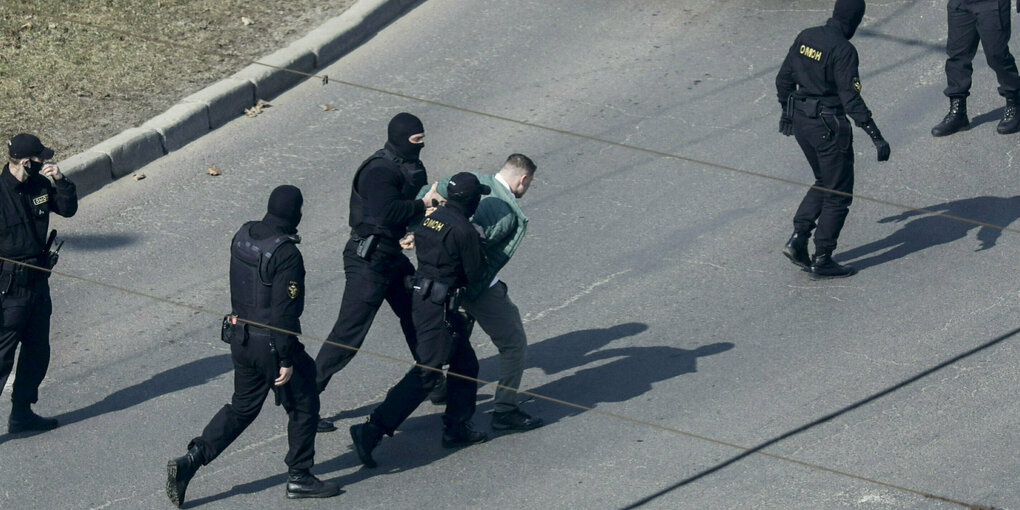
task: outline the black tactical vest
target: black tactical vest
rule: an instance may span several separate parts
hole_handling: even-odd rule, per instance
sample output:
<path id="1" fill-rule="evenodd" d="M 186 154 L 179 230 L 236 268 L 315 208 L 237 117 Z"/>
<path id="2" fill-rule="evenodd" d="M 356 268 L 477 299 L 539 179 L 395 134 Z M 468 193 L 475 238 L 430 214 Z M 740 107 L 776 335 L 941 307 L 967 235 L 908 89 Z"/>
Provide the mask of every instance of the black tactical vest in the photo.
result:
<path id="1" fill-rule="evenodd" d="M 406 233 L 406 225 L 398 227 L 387 226 L 383 225 L 383 218 L 375 215 L 370 215 L 365 209 L 364 200 L 359 193 L 357 187 L 361 172 L 371 163 L 381 159 L 388 166 L 395 167 L 405 179 L 401 192 L 403 200 L 411 200 L 415 198 L 418 192 L 427 182 L 426 170 L 420 161 L 406 161 L 394 154 L 389 148 L 385 147 L 376 152 L 361 164 L 354 176 L 350 200 L 349 224 L 357 235 L 364 237 L 374 234 L 380 235 L 393 239 L 398 239 Z"/>
<path id="2" fill-rule="evenodd" d="M 300 243 L 300 237 L 296 235 L 281 235 L 255 241 L 251 236 L 250 231 L 256 220 L 244 224 L 234 237 L 231 246 L 230 278 L 231 300 L 233 314 L 249 321 L 268 324 L 271 319 L 272 297 L 272 283 L 274 275 L 269 273 L 268 264 L 274 252 L 285 243 Z"/>

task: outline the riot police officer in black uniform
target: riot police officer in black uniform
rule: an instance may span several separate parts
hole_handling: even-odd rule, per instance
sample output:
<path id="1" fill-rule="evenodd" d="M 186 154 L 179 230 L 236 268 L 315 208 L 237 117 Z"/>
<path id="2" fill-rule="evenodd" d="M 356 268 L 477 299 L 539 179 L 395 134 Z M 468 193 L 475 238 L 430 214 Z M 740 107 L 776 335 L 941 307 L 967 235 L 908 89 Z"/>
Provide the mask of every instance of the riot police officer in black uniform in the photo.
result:
<path id="1" fill-rule="evenodd" d="M 296 245 L 301 240 L 296 234 L 301 217 L 302 194 L 297 187 L 286 185 L 275 188 L 270 197 L 267 213 L 262 220 L 245 223 L 231 241 L 230 277 L 232 314 L 223 320 L 223 339 L 230 344 L 234 370 L 235 388 L 231 403 L 226 405 L 217 413 L 199 436 L 189 443 L 187 455 L 168 461 L 167 495 L 178 507 L 183 504 L 188 483 L 200 466 L 208 464 L 230 445 L 257 417 L 270 390 L 274 391 L 277 405 L 282 404 L 289 416 L 288 430 L 289 448 L 285 461 L 289 468 L 286 496 L 290 498 L 321 498 L 338 495 L 339 487 L 335 484 L 322 482 L 310 473 L 314 460 L 314 442 L 319 414 L 319 402 L 315 384 L 315 369 L 313 361 L 295 335 L 283 331 L 301 333 L 299 318 L 304 308 L 305 272 L 302 256 Z"/>
<path id="2" fill-rule="evenodd" d="M 837 0 L 831 17 L 824 26 L 806 29 L 797 36 L 782 65 L 776 79 L 778 98 L 784 108 L 779 131 L 788 136 L 793 134 L 808 160 L 816 180 L 813 188 L 808 191 L 794 216 L 794 232 L 782 251 L 793 263 L 811 272 L 812 279 L 846 277 L 855 274 L 855 269 L 837 264 L 831 257 L 851 203 L 854 177 L 854 153 L 852 143 L 852 129 L 847 119 L 847 115 L 870 136 L 877 150 L 879 162 L 888 160 L 891 149 L 872 119 L 871 113 L 860 95 L 861 87 L 858 71 L 858 53 L 849 41 L 863 18 L 865 7 L 864 0 Z M 809 259 L 807 245 L 811 230 L 815 230 L 815 256 Z M 839 191 L 845 194 L 830 193 L 817 188 Z"/>
<path id="3" fill-rule="evenodd" d="M 1011 0 L 948 0 L 947 5 L 948 37 L 946 47 L 947 58 L 945 66 L 947 86 L 943 93 L 950 99 L 950 108 L 943 120 L 931 130 L 933 136 L 947 136 L 969 126 L 966 102 L 972 82 L 973 62 L 979 42 L 983 48 L 988 65 L 995 73 L 999 84 L 998 93 L 1007 100 L 1003 116 L 996 129 L 1001 135 L 1020 132 L 1020 119 L 1017 115 L 1017 107 L 1020 94 L 1020 75 L 1014 58 L 1009 49 L 1008 44 L 1011 34 Z M 1016 6 L 1020 13 L 1020 2 Z"/>
<path id="4" fill-rule="evenodd" d="M 346 282 L 340 310 L 334 326 L 316 357 L 316 384 L 320 393 L 325 389 L 333 375 L 347 365 L 361 346 L 376 314 L 383 301 L 387 302 L 398 317 L 406 341 L 413 354 L 415 335 L 411 314 L 410 296 L 404 286 L 404 279 L 414 273 L 414 268 L 403 253 L 399 242 L 406 235 L 409 223 L 422 217 L 426 207 L 444 199 L 433 189 L 420 200 L 416 199 L 417 192 L 427 183 L 427 172 L 419 157 L 424 144 L 424 129 L 421 120 L 409 113 L 399 113 L 388 124 L 388 140 L 384 147 L 365 160 L 355 173 L 351 192 L 349 221 L 352 231 L 343 253 Z M 336 429 L 332 423 L 322 419 L 318 430 L 325 433 Z"/>
<path id="5" fill-rule="evenodd" d="M 68 218 L 76 213 L 78 205 L 75 185 L 61 173 L 57 165 L 46 161 L 54 156 L 53 150 L 45 147 L 35 135 L 20 134 L 9 140 L 9 160 L 0 173 L 0 216 L 5 226 L 0 229 L 0 328 L 0 392 L 5 385 L 14 365 L 15 352 L 20 342 L 21 347 L 12 394 L 12 407 L 7 429 L 11 433 L 54 429 L 58 426 L 57 419 L 39 417 L 29 407 L 38 401 L 38 389 L 47 371 L 50 357 L 49 331 L 52 308 L 48 281 L 49 273 L 28 265 L 51 269 L 56 262 L 56 253 L 50 250 L 54 237 L 47 235 L 50 211 Z"/>
<path id="6" fill-rule="evenodd" d="M 475 410 L 477 383 L 453 374 L 476 378 L 479 368 L 477 359 L 468 339 L 467 324 L 457 310 L 465 287 L 484 278 L 484 256 L 481 250 L 481 233 L 468 220 L 475 211 L 482 195 L 492 192 L 488 186 L 480 184 L 475 174 L 464 172 L 451 177 L 448 187 L 448 202 L 424 219 L 415 234 L 416 251 L 419 267 L 413 280 L 413 318 L 417 335 L 416 356 L 420 366 L 415 366 L 388 393 L 384 401 L 372 413 L 367 423 L 351 426 L 350 431 L 356 452 L 365 467 L 376 467 L 372 452 L 384 434 L 393 435 L 396 429 L 441 381 L 443 364 L 449 363 L 449 376 L 446 380 L 447 393 L 442 442 L 444 447 L 451 448 L 483 442 L 488 436 L 472 429 L 470 422 Z"/>

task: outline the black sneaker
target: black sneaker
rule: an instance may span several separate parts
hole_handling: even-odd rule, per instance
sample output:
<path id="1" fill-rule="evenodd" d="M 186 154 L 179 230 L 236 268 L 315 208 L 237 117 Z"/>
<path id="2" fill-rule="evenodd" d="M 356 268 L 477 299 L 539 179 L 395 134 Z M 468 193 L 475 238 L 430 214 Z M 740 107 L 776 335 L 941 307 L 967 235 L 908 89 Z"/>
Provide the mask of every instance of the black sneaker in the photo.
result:
<path id="1" fill-rule="evenodd" d="M 848 266 L 843 266 L 832 260 L 829 254 L 816 255 L 812 264 L 810 278 L 815 280 L 850 277 L 858 272 L 855 268 Z"/>
<path id="2" fill-rule="evenodd" d="M 320 419 L 317 425 L 316 432 L 319 433 L 327 433 L 332 432 L 337 430 L 337 427 L 333 423 L 329 421 L 324 419 Z"/>
<path id="3" fill-rule="evenodd" d="M 384 433 L 383 429 L 369 422 L 352 426 L 349 430 L 353 441 L 353 447 L 357 455 L 364 466 L 370 468 L 375 468 L 377 464 L 372 457 L 372 452 L 380 441 Z"/>
<path id="4" fill-rule="evenodd" d="M 168 462 L 167 469 L 167 478 L 166 491 L 169 498 L 174 505 L 180 508 L 185 500 L 185 494 L 189 483 L 199 468 L 202 464 L 201 454 L 197 448 L 193 447 L 184 456 L 172 459 Z"/>
<path id="5" fill-rule="evenodd" d="M 782 252 L 792 263 L 806 270 L 809 270 L 811 263 L 807 248 L 808 238 L 807 234 L 798 232 L 794 232 L 786 243 Z"/>
<path id="6" fill-rule="evenodd" d="M 45 431 L 52 430 L 58 427 L 58 420 L 51 418 L 45 418 L 36 414 L 29 408 L 19 411 L 12 411 L 9 418 L 8 427 L 8 433 L 13 434 L 30 431 Z"/>
<path id="7" fill-rule="evenodd" d="M 288 477 L 288 482 L 286 488 L 286 497 L 290 499 L 317 498 L 327 498 L 335 496 L 340 493 L 340 488 L 338 484 L 330 482 L 323 482 L 310 473 L 308 470 L 290 470 Z"/>
<path id="8" fill-rule="evenodd" d="M 535 429 L 545 424 L 541 418 L 535 418 L 522 411 L 516 409 L 512 411 L 499 413 L 494 412 L 492 418 L 492 427 L 494 430 L 507 431 L 526 431 Z"/>
<path id="9" fill-rule="evenodd" d="M 466 423 L 459 426 L 454 430 L 445 429 L 442 438 L 442 446 L 445 448 L 456 448 L 475 444 L 485 442 L 488 438 L 487 434 L 473 430 L 470 424 Z"/>

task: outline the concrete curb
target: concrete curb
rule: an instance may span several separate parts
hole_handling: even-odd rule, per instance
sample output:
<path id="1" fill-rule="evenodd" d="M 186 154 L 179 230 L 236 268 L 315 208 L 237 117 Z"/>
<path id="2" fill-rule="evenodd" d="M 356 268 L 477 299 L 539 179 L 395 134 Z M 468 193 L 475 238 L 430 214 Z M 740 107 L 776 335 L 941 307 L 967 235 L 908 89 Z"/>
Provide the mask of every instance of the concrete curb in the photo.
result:
<path id="1" fill-rule="evenodd" d="M 243 114 L 245 109 L 254 106 L 259 99 L 270 99 L 308 78 L 281 68 L 312 74 L 341 58 L 367 40 L 381 28 L 398 18 L 409 9 L 424 0 L 358 0 L 342 14 L 329 20 L 286 48 L 279 50 L 248 66 L 235 74 L 185 98 L 165 112 L 147 121 L 140 127 L 131 128 L 85 151 L 60 162 L 61 171 L 77 184 L 79 198 L 93 192 L 121 177 L 130 174 L 164 155 L 177 150 Z"/>

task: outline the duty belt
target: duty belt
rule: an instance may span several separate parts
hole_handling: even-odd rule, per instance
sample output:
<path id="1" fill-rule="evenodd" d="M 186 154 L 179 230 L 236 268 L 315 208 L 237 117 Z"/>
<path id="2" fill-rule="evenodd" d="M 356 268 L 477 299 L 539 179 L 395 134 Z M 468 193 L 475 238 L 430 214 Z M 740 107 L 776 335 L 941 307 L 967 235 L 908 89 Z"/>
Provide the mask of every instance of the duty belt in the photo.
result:
<path id="1" fill-rule="evenodd" d="M 793 106 L 794 110 L 810 118 L 816 118 L 820 115 L 846 115 L 842 106 L 836 107 L 825 106 L 822 102 L 820 98 L 796 98 L 793 102 Z"/>
<path id="2" fill-rule="evenodd" d="M 11 285 L 23 286 L 36 279 L 43 278 L 48 275 L 45 271 L 28 266 L 42 266 L 39 262 L 41 256 L 35 256 L 31 257 L 10 259 L 0 259 L 0 292 L 5 293 L 8 291 Z"/>

